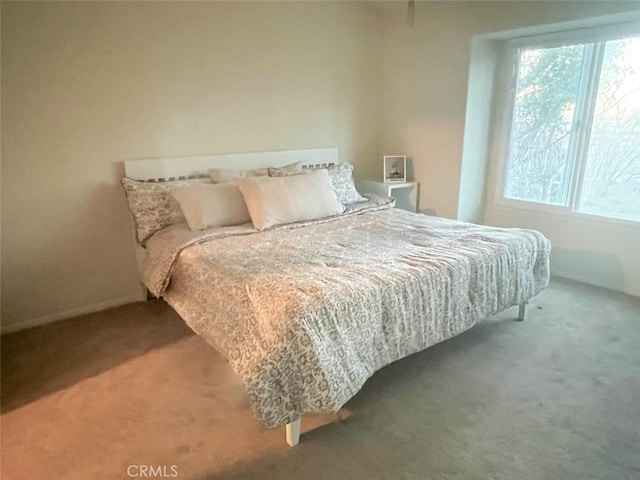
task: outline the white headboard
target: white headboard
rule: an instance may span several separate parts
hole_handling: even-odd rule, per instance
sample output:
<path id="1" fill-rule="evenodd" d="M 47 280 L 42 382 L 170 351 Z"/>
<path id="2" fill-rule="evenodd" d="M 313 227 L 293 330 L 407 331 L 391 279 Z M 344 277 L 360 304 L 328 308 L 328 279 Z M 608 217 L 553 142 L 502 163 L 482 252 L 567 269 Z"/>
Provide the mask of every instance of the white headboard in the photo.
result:
<path id="1" fill-rule="evenodd" d="M 130 178 L 138 180 L 153 181 L 203 176 L 211 168 L 230 168 L 246 170 L 250 169 L 271 167 L 280 167 L 300 160 L 305 168 L 320 167 L 338 163 L 338 148 L 326 148 L 245 153 L 183 157 L 175 157 L 124 161 L 125 175 Z"/>

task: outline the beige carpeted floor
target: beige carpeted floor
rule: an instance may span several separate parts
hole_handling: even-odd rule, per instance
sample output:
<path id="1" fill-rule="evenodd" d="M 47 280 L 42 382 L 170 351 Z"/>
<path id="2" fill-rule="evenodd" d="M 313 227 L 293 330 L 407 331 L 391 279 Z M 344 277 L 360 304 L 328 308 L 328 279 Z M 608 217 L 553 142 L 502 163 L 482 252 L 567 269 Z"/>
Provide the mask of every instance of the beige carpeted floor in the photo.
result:
<path id="1" fill-rule="evenodd" d="M 259 431 L 237 380 L 222 357 L 190 331 L 167 305 L 158 301 L 135 304 L 2 337 L 2 479 L 127 479 L 129 473 L 143 479 L 139 465 L 166 468 L 153 471 L 180 479 L 246 478 L 345 479 L 640 479 L 640 299 L 558 279 L 532 302 L 527 322 L 514 322 L 515 308 L 483 322 L 465 334 L 392 365 L 377 373 L 347 405 L 354 413 L 346 423 L 331 424 L 304 435 L 299 446 L 292 449 L 285 444 L 283 430 Z"/>

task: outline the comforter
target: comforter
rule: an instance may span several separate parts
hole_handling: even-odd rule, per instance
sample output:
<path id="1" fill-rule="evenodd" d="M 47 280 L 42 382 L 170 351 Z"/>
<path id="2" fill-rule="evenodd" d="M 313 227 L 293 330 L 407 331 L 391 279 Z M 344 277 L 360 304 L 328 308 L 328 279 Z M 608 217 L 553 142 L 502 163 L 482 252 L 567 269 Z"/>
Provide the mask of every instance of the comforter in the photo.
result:
<path id="1" fill-rule="evenodd" d="M 290 423 L 304 413 L 324 413 L 339 410 L 375 371 L 395 361 L 466 331 L 481 319 L 529 299 L 548 285 L 550 243 L 541 233 L 530 230 L 487 227 L 407 212 L 394 208 L 391 200 L 378 198 L 348 208 L 344 214 L 322 220 L 283 226 L 260 232 L 247 225 L 191 233 L 185 225 L 173 225 L 155 234 L 148 242 L 141 273 L 148 288 L 158 296 L 163 296 L 196 333 L 227 357 L 232 368 L 241 378 L 259 423 L 266 428 Z"/>

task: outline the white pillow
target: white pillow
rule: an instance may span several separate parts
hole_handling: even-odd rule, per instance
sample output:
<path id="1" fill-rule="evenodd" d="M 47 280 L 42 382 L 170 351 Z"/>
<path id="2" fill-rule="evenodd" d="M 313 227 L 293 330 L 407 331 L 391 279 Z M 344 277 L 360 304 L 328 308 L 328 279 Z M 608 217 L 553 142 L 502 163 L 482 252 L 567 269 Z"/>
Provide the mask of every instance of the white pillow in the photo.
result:
<path id="1" fill-rule="evenodd" d="M 341 163 L 323 168 L 328 170 L 331 180 L 339 202 L 346 206 L 354 203 L 367 201 L 368 200 L 360 195 L 355 186 L 353 178 L 353 165 L 349 163 Z M 273 168 L 268 169 L 269 176 L 274 177 L 291 175 L 303 173 L 307 173 L 313 170 L 303 170 L 300 161 L 296 171 L 296 163 L 279 169 Z"/>
<path id="2" fill-rule="evenodd" d="M 243 177 L 237 183 L 244 198 L 254 226 L 259 231 L 276 225 L 308 220 L 339 214 L 344 211 L 344 206 L 338 201 L 327 170 L 318 170 L 305 175 L 299 175 L 279 177 Z"/>
<path id="3" fill-rule="evenodd" d="M 237 185 L 226 183 L 227 184 L 201 185 L 173 189 L 170 193 L 179 204 L 190 230 L 195 231 L 209 228 L 238 225 L 249 222 L 251 218 L 242 195 Z"/>

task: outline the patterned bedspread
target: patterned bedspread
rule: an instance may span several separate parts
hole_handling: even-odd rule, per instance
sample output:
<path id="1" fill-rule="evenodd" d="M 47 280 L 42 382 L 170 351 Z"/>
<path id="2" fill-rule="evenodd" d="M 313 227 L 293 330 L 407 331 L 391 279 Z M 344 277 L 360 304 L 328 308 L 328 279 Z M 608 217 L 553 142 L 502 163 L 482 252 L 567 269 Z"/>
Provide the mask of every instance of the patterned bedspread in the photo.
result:
<path id="1" fill-rule="evenodd" d="M 189 326 L 228 358 L 231 366 L 242 379 L 258 421 L 266 428 L 290 423 L 302 414 L 336 411 L 351 398 L 374 372 L 392 362 L 468 330 L 479 320 L 535 296 L 548 284 L 550 243 L 541 233 L 529 230 L 485 227 L 393 209 L 390 201 L 379 198 L 350 208 L 345 214 L 322 221 L 308 222 L 257 232 L 248 225 L 192 233 L 184 226 L 171 226 L 155 234 L 149 241 L 142 271 L 144 281 L 153 293 L 164 296 Z"/>

